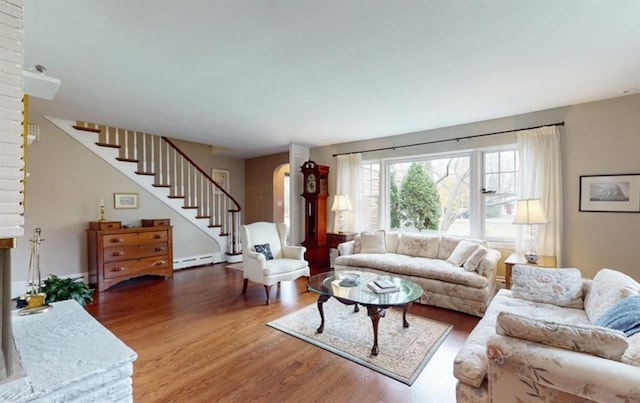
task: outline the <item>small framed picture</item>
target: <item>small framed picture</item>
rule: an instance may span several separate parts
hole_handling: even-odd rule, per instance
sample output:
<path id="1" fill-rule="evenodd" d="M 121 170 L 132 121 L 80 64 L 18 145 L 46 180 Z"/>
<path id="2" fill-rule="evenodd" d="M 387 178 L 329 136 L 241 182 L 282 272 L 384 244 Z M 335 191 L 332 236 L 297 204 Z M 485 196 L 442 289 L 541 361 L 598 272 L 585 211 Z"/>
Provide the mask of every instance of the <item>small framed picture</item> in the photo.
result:
<path id="1" fill-rule="evenodd" d="M 139 202 L 138 193 L 114 193 L 114 209 L 135 209 L 139 208 Z"/>
<path id="2" fill-rule="evenodd" d="M 622 175 L 596 175 L 580 176 L 580 198 L 579 211 L 584 212 L 618 212 L 635 213 L 640 212 L 640 174 L 626 174 Z"/>
<path id="3" fill-rule="evenodd" d="M 229 192 L 229 170 L 212 168 L 212 179 L 223 189 L 227 192 Z"/>

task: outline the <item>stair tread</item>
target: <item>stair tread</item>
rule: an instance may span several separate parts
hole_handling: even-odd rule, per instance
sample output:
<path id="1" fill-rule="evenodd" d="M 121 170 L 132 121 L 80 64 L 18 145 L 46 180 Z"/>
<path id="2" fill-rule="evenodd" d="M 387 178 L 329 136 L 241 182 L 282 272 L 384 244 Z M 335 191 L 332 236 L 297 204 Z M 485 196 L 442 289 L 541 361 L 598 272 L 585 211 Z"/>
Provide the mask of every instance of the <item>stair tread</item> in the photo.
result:
<path id="1" fill-rule="evenodd" d="M 95 144 L 102 147 L 115 148 L 119 149 L 122 146 L 113 144 L 97 142 Z"/>

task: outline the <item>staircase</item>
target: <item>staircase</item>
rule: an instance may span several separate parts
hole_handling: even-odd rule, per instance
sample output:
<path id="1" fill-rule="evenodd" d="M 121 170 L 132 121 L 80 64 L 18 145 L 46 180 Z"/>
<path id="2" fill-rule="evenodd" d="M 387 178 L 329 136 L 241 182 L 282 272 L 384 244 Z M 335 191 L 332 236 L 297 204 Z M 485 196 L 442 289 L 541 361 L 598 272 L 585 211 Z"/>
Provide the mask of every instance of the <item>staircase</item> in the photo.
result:
<path id="1" fill-rule="evenodd" d="M 221 251 L 225 251 L 227 262 L 237 262 L 242 259 L 239 228 L 241 208 L 237 202 L 226 190 L 221 187 L 202 169 L 197 165 L 168 138 L 156 135 L 116 128 L 79 121 L 75 122 L 47 117 L 54 124 L 133 180 L 199 228 L 218 243 Z"/>

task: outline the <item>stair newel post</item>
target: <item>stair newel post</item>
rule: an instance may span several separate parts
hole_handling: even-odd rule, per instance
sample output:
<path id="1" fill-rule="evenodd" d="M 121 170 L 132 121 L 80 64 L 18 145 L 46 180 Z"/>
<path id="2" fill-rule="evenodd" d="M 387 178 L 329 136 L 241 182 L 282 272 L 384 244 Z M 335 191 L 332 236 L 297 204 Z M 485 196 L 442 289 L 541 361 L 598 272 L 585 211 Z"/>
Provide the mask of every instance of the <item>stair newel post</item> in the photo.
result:
<path id="1" fill-rule="evenodd" d="M 241 246 L 239 241 L 240 227 L 240 210 L 230 210 L 230 214 L 229 214 L 231 222 L 229 234 L 228 239 L 227 252 L 234 255 L 241 253 Z"/>

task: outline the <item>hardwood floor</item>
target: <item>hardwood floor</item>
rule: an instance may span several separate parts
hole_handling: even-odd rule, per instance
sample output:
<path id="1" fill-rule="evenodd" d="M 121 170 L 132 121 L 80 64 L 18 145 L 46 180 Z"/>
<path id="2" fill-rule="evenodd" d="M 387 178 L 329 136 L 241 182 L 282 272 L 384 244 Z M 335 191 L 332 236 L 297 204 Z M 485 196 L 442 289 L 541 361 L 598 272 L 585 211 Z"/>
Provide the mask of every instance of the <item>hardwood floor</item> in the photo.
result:
<path id="1" fill-rule="evenodd" d="M 87 307 L 88 312 L 137 352 L 138 358 L 134 364 L 133 389 L 135 402 L 209 402 L 213 401 L 314 402 L 455 402 L 455 379 L 452 374 L 452 359 L 478 321 L 475 317 L 443 309 L 414 305 L 410 309 L 411 313 L 453 324 L 455 329 L 437 351 L 419 377 L 411 387 L 267 326 L 267 322 L 317 301 L 317 294 L 305 290 L 306 279 L 302 278 L 295 282 L 284 282 L 279 290 L 274 286 L 271 291 L 271 305 L 265 306 L 264 286 L 250 282 L 246 296 L 241 295 L 242 273 L 219 264 L 174 272 L 174 279 L 145 277 L 124 282 L 95 297 L 94 303 Z"/>

